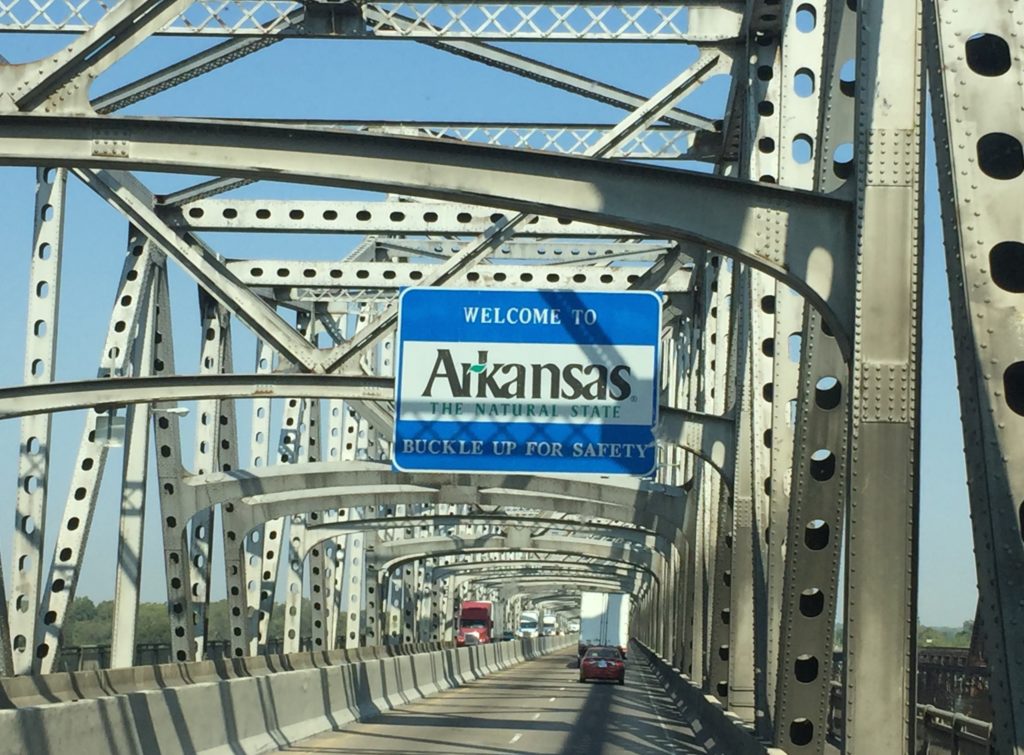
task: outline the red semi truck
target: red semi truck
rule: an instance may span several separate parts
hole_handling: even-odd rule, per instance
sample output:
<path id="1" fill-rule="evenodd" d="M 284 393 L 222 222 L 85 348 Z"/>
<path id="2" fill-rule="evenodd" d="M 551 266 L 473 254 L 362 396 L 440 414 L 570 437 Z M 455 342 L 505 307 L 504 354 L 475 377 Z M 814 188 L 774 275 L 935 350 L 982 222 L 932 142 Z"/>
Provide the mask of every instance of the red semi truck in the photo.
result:
<path id="1" fill-rule="evenodd" d="M 492 635 L 494 624 L 492 618 L 492 603 L 488 601 L 462 601 L 460 608 L 458 626 L 455 641 L 458 646 L 488 643 L 492 642 Z"/>

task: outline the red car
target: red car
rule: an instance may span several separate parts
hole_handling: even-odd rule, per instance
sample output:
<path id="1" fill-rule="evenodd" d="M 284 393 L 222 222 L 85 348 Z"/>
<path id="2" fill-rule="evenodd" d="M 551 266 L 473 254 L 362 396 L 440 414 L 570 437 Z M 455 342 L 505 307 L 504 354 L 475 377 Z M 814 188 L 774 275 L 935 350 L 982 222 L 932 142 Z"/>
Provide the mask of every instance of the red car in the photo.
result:
<path id="1" fill-rule="evenodd" d="M 619 648 L 610 646 L 593 646 L 588 649 L 580 661 L 578 682 L 583 683 L 591 679 L 613 681 L 617 681 L 619 685 L 624 685 L 625 667 L 625 661 Z"/>

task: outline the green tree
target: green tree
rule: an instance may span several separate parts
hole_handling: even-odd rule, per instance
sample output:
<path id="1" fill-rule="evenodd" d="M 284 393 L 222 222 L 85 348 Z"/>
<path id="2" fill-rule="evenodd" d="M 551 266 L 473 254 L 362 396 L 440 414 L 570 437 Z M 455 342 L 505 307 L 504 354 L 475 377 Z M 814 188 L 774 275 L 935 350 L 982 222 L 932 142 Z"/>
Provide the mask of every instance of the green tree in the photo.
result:
<path id="1" fill-rule="evenodd" d="M 170 641 L 171 630 L 168 610 L 165 604 L 159 603 L 142 603 L 139 607 L 139 612 L 136 627 L 136 643 L 166 643 Z"/>

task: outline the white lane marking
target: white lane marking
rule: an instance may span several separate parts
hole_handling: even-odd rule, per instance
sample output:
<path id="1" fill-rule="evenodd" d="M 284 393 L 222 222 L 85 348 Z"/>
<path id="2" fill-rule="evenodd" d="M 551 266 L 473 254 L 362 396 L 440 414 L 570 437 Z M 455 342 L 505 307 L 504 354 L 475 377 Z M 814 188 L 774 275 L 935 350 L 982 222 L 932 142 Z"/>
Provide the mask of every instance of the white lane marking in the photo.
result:
<path id="1" fill-rule="evenodd" d="M 538 720 L 541 714 L 538 712 L 533 715 L 533 720 Z"/>
<path id="2" fill-rule="evenodd" d="M 551 697 L 550 699 L 549 697 L 549 702 L 553 702 L 557 700 L 556 699 L 555 697 Z"/>
<path id="3" fill-rule="evenodd" d="M 516 733 L 512 738 L 509 743 L 512 744 L 516 743 L 521 737 L 522 736 L 520 733 Z"/>

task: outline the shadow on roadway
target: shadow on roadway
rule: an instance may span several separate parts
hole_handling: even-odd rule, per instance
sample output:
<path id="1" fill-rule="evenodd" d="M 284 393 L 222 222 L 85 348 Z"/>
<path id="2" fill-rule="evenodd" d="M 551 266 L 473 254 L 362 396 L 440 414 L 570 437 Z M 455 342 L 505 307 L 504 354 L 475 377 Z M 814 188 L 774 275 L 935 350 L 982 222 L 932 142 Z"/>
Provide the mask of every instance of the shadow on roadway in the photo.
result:
<path id="1" fill-rule="evenodd" d="M 658 680 L 644 661 L 638 660 L 627 665 L 626 686 L 606 683 L 587 683 L 588 691 L 584 706 L 559 755 L 727 755 L 717 747 L 707 731 L 673 703 Z"/>

